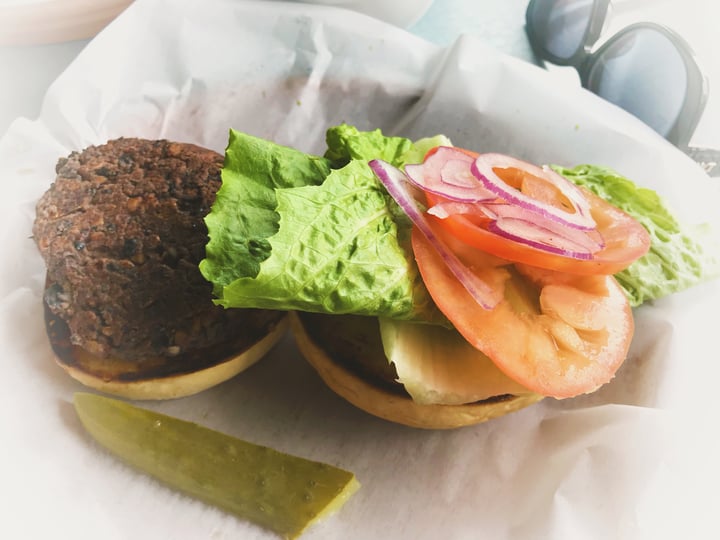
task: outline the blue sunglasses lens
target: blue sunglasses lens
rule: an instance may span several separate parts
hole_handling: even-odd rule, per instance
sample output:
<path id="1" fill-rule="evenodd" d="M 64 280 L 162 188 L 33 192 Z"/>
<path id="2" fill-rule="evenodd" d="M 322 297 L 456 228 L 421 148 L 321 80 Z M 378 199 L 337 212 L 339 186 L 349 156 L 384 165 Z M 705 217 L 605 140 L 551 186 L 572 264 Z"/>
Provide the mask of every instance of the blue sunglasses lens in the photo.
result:
<path id="1" fill-rule="evenodd" d="M 556 58 L 566 60 L 571 58 L 582 45 L 589 26 L 593 7 L 593 0 L 535 0 L 529 19 L 539 45 Z"/>
<path id="2" fill-rule="evenodd" d="M 609 42 L 600 50 L 587 75 L 587 85 L 589 89 L 600 96 L 632 113 L 664 136 L 668 134 L 677 120 L 685 102 L 688 84 L 688 78 L 684 60 L 677 48 L 665 35 L 653 29 L 642 28 L 621 35 L 616 39 Z"/>

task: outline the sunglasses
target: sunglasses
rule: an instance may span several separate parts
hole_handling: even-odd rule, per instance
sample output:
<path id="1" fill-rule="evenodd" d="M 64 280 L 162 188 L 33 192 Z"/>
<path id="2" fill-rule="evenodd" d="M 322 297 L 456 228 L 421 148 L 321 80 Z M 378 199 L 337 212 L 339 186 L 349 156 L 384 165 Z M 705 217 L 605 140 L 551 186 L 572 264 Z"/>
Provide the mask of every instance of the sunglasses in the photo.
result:
<path id="1" fill-rule="evenodd" d="M 526 13 L 526 32 L 531 46 L 539 59 L 558 65 L 574 67 L 578 73 L 582 86 L 606 100 L 630 112 L 701 164 L 708 174 L 715 176 L 720 174 L 720 152 L 711 149 L 689 148 L 689 143 L 704 110 L 708 95 L 708 81 L 701 69 L 690 46 L 680 35 L 668 27 L 650 22 L 635 23 L 622 29 L 593 50 L 599 40 L 610 13 L 610 0 L 530 0 Z"/>

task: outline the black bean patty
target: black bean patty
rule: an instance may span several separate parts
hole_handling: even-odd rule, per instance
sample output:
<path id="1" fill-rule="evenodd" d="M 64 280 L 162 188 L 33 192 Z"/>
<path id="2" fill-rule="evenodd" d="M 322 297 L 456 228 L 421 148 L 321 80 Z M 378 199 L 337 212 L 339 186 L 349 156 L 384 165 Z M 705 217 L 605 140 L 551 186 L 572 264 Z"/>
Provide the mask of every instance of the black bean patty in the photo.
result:
<path id="1" fill-rule="evenodd" d="M 209 212 L 220 184 L 221 154 L 193 145 L 166 141 L 122 138 L 72 154 L 58 161 L 56 180 L 38 202 L 33 233 L 35 241 L 46 263 L 49 286 L 45 294 L 45 301 L 51 311 L 68 324 L 72 343 L 98 356 L 134 360 L 155 356 L 174 356 L 233 338 L 240 327 L 252 334 L 252 325 L 259 331 L 279 314 L 256 310 L 226 310 L 212 304 L 211 285 L 199 274 L 198 263 L 204 258 L 207 233 L 203 218 Z"/>

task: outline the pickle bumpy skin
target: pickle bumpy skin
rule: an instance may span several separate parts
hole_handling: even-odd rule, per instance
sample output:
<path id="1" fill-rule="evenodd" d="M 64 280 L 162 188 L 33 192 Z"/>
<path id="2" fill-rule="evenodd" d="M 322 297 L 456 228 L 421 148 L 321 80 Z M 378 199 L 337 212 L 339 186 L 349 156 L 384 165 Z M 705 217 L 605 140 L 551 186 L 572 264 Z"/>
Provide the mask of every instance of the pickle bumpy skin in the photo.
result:
<path id="1" fill-rule="evenodd" d="M 340 508 L 360 486 L 353 473 L 326 464 L 286 454 L 238 439 L 193 423 L 133 406 L 126 402 L 89 393 L 77 393 L 74 397 L 74 405 L 84 427 L 102 445 L 131 465 L 176 489 L 272 531 L 285 538 L 296 538 L 315 521 Z"/>

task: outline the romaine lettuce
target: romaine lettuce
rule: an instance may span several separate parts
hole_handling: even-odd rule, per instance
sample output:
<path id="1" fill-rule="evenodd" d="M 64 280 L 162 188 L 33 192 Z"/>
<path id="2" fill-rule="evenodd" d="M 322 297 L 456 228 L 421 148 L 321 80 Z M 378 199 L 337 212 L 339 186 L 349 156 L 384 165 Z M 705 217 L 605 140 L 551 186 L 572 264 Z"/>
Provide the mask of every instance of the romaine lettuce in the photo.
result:
<path id="1" fill-rule="evenodd" d="M 379 154 L 400 166 L 415 148 L 408 139 L 384 137 L 379 131 L 361 132 L 349 126 L 339 126 L 328 133 L 328 162 L 342 166 L 323 177 L 325 170 L 314 161 L 309 164 L 288 150 L 273 148 L 271 143 L 262 144 L 263 158 L 257 158 L 259 141 L 232 132 L 223 177 L 223 186 L 207 220 L 210 239 L 205 260 L 200 264 L 203 275 L 213 283 L 218 303 L 226 307 L 250 307 L 291 310 L 295 309 L 335 314 L 350 313 L 405 319 L 435 320 L 437 311 L 423 283 L 409 247 L 410 223 L 372 173 L 366 161 Z M 300 170 L 305 176 L 295 184 L 278 178 L 279 168 L 283 177 Z M 293 161 L 286 166 L 279 159 L 289 155 Z"/>
<path id="2" fill-rule="evenodd" d="M 581 165 L 573 168 L 554 166 L 555 170 L 576 184 L 583 186 L 635 218 L 647 229 L 651 237 L 651 245 L 648 253 L 615 276 L 627 294 L 631 305 L 635 306 L 686 289 L 703 281 L 720 275 L 720 254 L 709 241 L 711 231 L 704 225 L 693 227 L 684 226 L 678 222 L 659 195 L 653 190 L 639 187 L 610 168 L 590 165 Z"/>
<path id="3" fill-rule="evenodd" d="M 206 248 L 206 257 L 200 264 L 200 270 L 206 278 L 213 283 L 215 295 L 222 295 L 223 287 L 240 277 L 256 277 L 260 270 L 260 264 L 270 256 L 271 249 L 269 240 L 279 229 L 280 216 L 277 212 L 276 189 L 300 186 L 321 184 L 330 172 L 330 162 L 324 158 L 314 156 L 236 131 L 231 129 L 222 172 L 222 184 L 217 194 L 212 210 L 204 219 L 211 235 Z"/>

